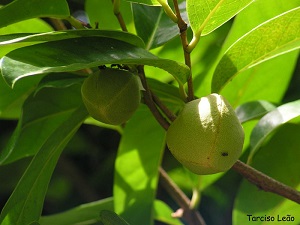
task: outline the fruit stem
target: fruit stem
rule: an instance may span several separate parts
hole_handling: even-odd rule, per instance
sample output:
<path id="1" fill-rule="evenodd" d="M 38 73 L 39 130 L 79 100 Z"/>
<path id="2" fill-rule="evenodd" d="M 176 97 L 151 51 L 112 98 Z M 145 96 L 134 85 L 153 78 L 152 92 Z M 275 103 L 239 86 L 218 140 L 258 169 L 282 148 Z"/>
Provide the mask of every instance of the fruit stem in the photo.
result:
<path id="1" fill-rule="evenodd" d="M 158 106 L 171 122 L 172 122 L 176 119 L 176 115 L 172 114 L 174 113 L 168 109 L 155 94 L 150 90 L 153 100 L 157 106 Z"/>
<path id="2" fill-rule="evenodd" d="M 178 3 L 178 0 L 173 0 L 175 12 L 178 19 L 177 24 L 180 32 L 180 36 L 183 49 L 185 63 L 191 70 L 191 60 L 189 48 L 188 49 L 189 44 L 187 38 L 187 23 L 182 19 Z M 188 89 L 188 95 L 187 100 L 190 101 L 194 100 L 194 94 L 193 83 L 192 72 L 190 69 L 190 75 L 187 83 Z"/>
<path id="3" fill-rule="evenodd" d="M 120 11 L 120 0 L 112 0 L 113 6 L 113 10 L 114 14 L 116 17 L 122 30 L 122 31 L 127 32 L 128 32 L 128 30 L 126 26 L 125 22 L 122 15 Z"/>
<path id="4" fill-rule="evenodd" d="M 197 209 L 198 206 L 201 200 L 201 191 L 197 188 L 193 188 L 193 192 L 190 204 L 190 209 Z"/>

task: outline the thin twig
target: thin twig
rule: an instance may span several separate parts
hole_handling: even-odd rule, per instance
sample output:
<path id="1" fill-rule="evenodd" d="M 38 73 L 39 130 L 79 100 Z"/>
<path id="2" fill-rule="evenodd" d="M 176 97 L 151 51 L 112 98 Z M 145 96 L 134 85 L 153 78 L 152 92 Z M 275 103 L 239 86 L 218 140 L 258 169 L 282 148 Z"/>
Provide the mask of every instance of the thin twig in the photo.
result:
<path id="1" fill-rule="evenodd" d="M 139 65 L 137 68 L 138 70 L 138 74 L 141 80 L 141 82 L 145 90 L 144 93 L 144 100 L 146 104 L 152 113 L 155 118 L 162 127 L 166 130 L 167 130 L 170 124 L 169 123 L 162 115 L 158 109 L 157 108 L 152 98 L 152 95 L 149 88 L 144 71 L 144 67 L 143 65 Z"/>
<path id="2" fill-rule="evenodd" d="M 271 192 L 284 197 L 293 201 L 300 204 L 300 192 L 270 177 L 263 173 L 244 163 L 239 160 L 233 165 L 232 169 L 239 173 L 248 180 L 252 183 L 256 185 L 261 189 L 268 192 Z"/>
<path id="3" fill-rule="evenodd" d="M 152 97 L 152 98 L 155 103 L 162 111 L 167 117 L 171 122 L 175 120 L 176 119 L 176 115 L 172 114 L 174 113 L 168 109 L 164 103 L 163 105 L 163 102 L 150 90 Z"/>
<path id="4" fill-rule="evenodd" d="M 178 18 L 178 27 L 180 31 L 180 36 L 183 49 L 184 55 L 185 64 L 190 68 L 191 68 L 191 58 L 190 53 L 188 50 L 188 46 L 189 44 L 187 38 L 187 29 L 188 27 L 184 20 L 182 19 L 179 7 L 178 2 L 177 0 L 173 0 L 175 10 L 177 18 Z M 187 83 L 188 87 L 188 101 L 190 101 L 194 100 L 194 92 L 192 75 L 192 71 L 190 71 L 190 75 Z"/>
<path id="5" fill-rule="evenodd" d="M 193 225 L 206 225 L 205 221 L 204 220 L 198 211 L 190 208 L 190 200 L 182 191 L 170 178 L 166 172 L 163 168 L 159 168 L 160 176 L 160 180 L 161 184 L 164 188 L 171 196 L 183 210 L 183 217 L 187 220 L 188 224 Z"/>

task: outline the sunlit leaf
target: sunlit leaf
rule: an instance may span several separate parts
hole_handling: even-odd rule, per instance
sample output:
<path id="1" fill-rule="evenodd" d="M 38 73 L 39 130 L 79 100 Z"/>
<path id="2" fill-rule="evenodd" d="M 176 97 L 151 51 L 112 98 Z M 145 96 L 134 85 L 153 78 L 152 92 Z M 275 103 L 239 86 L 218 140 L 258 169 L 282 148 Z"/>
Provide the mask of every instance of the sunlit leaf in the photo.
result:
<path id="1" fill-rule="evenodd" d="M 206 35 L 213 31 L 226 22 L 234 16 L 244 8 L 253 2 L 255 0 L 238 0 L 240 1 L 232 0 L 207 0 L 203 1 L 195 0 L 186 0 L 187 7 L 187 11 L 190 24 L 195 36 Z"/>
<path id="2" fill-rule="evenodd" d="M 298 27 L 300 27 L 300 19 L 298 16 L 300 11 L 300 7 L 299 7 L 280 15 L 270 20 L 255 28 L 245 35 L 232 45 L 222 58 L 215 71 L 212 82 L 212 92 L 218 92 L 235 76 L 244 71 L 265 61 L 294 50 L 298 49 L 300 46 L 300 34 L 298 31 Z"/>
<path id="3" fill-rule="evenodd" d="M 274 58 L 247 70 L 242 72 L 239 76 L 237 76 L 222 89 L 221 94 L 225 96 L 231 103 L 235 107 L 242 104 L 259 99 L 263 99 L 275 103 L 280 103 L 287 89 L 294 71 L 298 56 L 298 51 L 294 51 Z M 298 6 L 299 6 L 299 0 L 279 0 L 275 1 L 271 0 L 259 0 L 255 1 L 235 17 L 234 21 L 226 40 L 222 47 L 222 51 L 225 52 L 234 42 L 257 26 L 270 19 Z"/>
<path id="4" fill-rule="evenodd" d="M 283 125 L 293 119 L 300 116 L 300 100 L 296 101 L 292 102 L 282 105 L 275 109 L 270 112 L 263 117 L 262 118 L 255 127 L 252 132 L 251 137 L 250 143 L 252 148 L 248 160 L 250 163 L 254 155 L 271 133 L 280 126 Z"/>
<path id="5" fill-rule="evenodd" d="M 16 0 L 6 5 L 0 9 L 0 28 L 8 25 L 14 23 L 24 20 L 37 17 L 45 17 L 64 18 L 70 15 L 69 8 L 66 0 L 42 0 L 44 1 L 39 0 Z"/>
<path id="6" fill-rule="evenodd" d="M 115 39 L 100 37 L 85 37 L 83 38 L 75 38 L 38 44 L 14 50 L 2 58 L 1 63 L 1 71 L 4 78 L 11 86 L 19 79 L 28 76 L 52 72 L 59 72 L 74 71 L 86 68 L 99 66 L 105 64 L 138 64 L 155 66 L 167 71 L 171 74 L 181 83 L 185 83 L 189 75 L 189 68 L 183 64 L 167 59 L 161 59 L 143 49 Z"/>
<path id="7" fill-rule="evenodd" d="M 0 216 L 0 223 L 4 225 L 19 224 L 28 224 L 34 221 L 38 221 L 42 211 L 44 199 L 52 173 L 56 165 L 58 159 L 62 151 L 71 138 L 87 116 L 87 112 L 82 104 L 80 105 L 50 136 L 45 142 L 36 156 L 32 160 L 9 199 L 4 207 Z"/>
<path id="8" fill-rule="evenodd" d="M 158 179 L 158 170 L 162 157 L 165 141 L 165 132 L 153 117 L 149 110 L 146 106 L 142 105 L 141 106 L 125 127 L 119 148 L 115 164 L 114 191 L 115 211 L 127 221 L 131 224 L 137 224 L 150 225 L 153 221 L 153 203 L 155 198 Z"/>

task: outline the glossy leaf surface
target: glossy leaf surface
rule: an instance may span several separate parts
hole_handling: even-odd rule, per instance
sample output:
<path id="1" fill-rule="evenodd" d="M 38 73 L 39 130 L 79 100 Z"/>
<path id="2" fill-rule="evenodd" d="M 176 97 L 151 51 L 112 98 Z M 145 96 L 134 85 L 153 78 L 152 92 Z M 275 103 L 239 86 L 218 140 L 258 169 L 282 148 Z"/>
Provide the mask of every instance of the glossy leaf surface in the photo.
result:
<path id="1" fill-rule="evenodd" d="M 86 37 L 104 37 L 111 38 L 129 43 L 136 46 L 140 47 L 144 47 L 144 43 L 140 38 L 135 35 L 126 32 L 110 30 L 66 30 L 64 31 L 54 31 L 43 33 L 32 33 L 34 34 L 27 33 L 9 34 L 0 36 L 0 45 L 6 45 L 19 43 L 24 42 L 44 42 L 55 41 L 73 38 Z"/>
<path id="2" fill-rule="evenodd" d="M 154 66 L 158 67 L 170 73 L 181 83 L 185 83 L 189 75 L 189 68 L 183 64 L 167 59 L 161 59 L 157 57 L 145 50 L 121 41 L 109 38 L 99 37 L 90 37 L 88 38 L 75 38 L 64 40 L 39 44 L 18 49 L 11 52 L 1 59 L 1 66 L 2 74 L 8 84 L 12 85 L 19 79 L 23 77 L 52 72 L 57 72 L 74 71 L 90 67 L 94 67 L 105 64 L 138 64 Z"/>
<path id="3" fill-rule="evenodd" d="M 272 104 L 266 101 L 261 100 L 259 101 L 249 102 L 242 105 L 236 108 L 235 112 L 236 112 L 238 118 L 241 123 L 261 117 L 272 110 L 274 110 L 276 107 Z"/>

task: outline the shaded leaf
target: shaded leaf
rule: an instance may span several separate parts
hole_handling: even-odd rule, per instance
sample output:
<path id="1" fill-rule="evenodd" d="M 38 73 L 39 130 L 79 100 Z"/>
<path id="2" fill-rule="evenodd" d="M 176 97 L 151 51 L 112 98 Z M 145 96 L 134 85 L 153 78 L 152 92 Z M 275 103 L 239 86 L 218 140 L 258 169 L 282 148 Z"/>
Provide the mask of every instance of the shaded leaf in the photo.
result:
<path id="1" fill-rule="evenodd" d="M 100 29 L 120 30 L 121 28 L 116 16 L 114 15 L 113 10 L 113 6 L 112 1 L 102 0 L 86 0 L 84 1 L 85 5 L 85 12 L 86 12 L 91 26 L 95 28 L 98 23 L 99 30 Z M 122 14 L 123 19 L 127 28 L 129 32 L 134 33 L 135 33 L 135 31 L 133 23 L 131 7 L 131 3 L 124 0 L 118 0 L 118 1 L 120 5 L 120 11 Z"/>
<path id="2" fill-rule="evenodd" d="M 270 134 L 280 126 L 290 121 L 291 120 L 300 116 L 300 100 L 296 101 L 292 102 L 282 105 L 275 109 L 270 112 L 263 117 L 261 119 L 258 123 L 254 128 L 251 135 L 250 141 L 251 147 L 251 151 L 248 160 L 250 163 L 254 155 L 261 146 L 265 140 L 269 137 Z"/>
<path id="3" fill-rule="evenodd" d="M 28 79 L 25 79 L 18 83 L 13 90 L 7 85 L 2 77 L 0 77 L 0 117 L 6 119 L 14 119 L 18 118 L 21 114 L 21 109 L 24 101 L 34 90 L 41 78 L 39 77 L 32 77 Z"/>
<path id="4" fill-rule="evenodd" d="M 32 95 L 24 102 L 23 111 L 21 118 L 18 122 L 18 125 L 9 141 L 5 147 L 1 152 L 0 159 L 0 165 L 12 162 L 18 159 L 36 154 L 46 141 L 58 127 L 60 127 L 63 123 L 82 102 L 79 85 L 78 85 L 63 89 L 44 89 L 42 90 L 34 96 Z M 32 140 L 35 140 L 33 145 Z"/>
<path id="5" fill-rule="evenodd" d="M 66 0 L 42 0 L 44 1 L 39 0 L 16 0 L 6 5 L 0 9 L 0 28 L 8 25 L 14 23 L 24 20 L 37 17 L 45 17 L 64 18 L 70 15 L 69 8 Z"/>
<path id="6" fill-rule="evenodd" d="M 124 130 L 120 144 L 115 164 L 114 191 L 115 211 L 127 221 L 132 224 L 139 224 L 148 225 L 153 224 L 153 203 L 155 198 L 158 179 L 158 170 L 161 161 L 165 143 L 165 132 L 153 117 L 149 110 L 145 105 L 141 105 L 138 110 L 127 124 Z"/>
<path id="7" fill-rule="evenodd" d="M 240 1 L 232 0 L 208 0 L 204 1 L 194 0 L 186 0 L 187 8 L 187 12 L 190 24 L 195 36 L 199 37 L 201 35 L 206 35 L 213 31 L 233 17 L 244 8 L 250 4 L 255 0 L 238 0 Z"/>
<path id="8" fill-rule="evenodd" d="M 241 184 L 238 192 L 236 198 L 233 213 L 233 224 L 235 225 L 246 224 L 244 225 L 257 224 L 261 225 L 266 224 L 279 225 L 285 223 L 294 225 L 298 225 L 300 222 L 300 217 L 298 216 L 300 212 L 300 205 L 281 196 L 268 192 L 262 191 L 256 186 L 246 180 L 244 180 Z M 279 128 L 271 138 L 254 157 L 251 164 L 254 168 L 283 183 L 300 191 L 300 182 L 299 177 L 300 165 L 297 159 L 300 157 L 300 150 L 299 152 L 300 141 L 299 136 L 300 128 L 299 124 L 286 124 Z M 246 215 L 259 216 L 267 216 L 274 217 L 274 221 L 262 221 L 259 219 L 254 218 L 255 222 Z M 278 217 L 281 218 L 288 215 L 293 216 L 295 220 L 286 222 L 282 221 L 278 221 Z"/>
<path id="9" fill-rule="evenodd" d="M 66 88 L 74 85 L 79 84 L 81 85 L 84 79 L 88 76 L 84 75 L 80 75 L 71 73 L 50 73 L 52 74 L 48 74 L 42 78 L 37 87 L 35 91 L 35 94 L 44 88 Z"/>
<path id="10" fill-rule="evenodd" d="M 0 46 L 5 45 L 14 44 L 24 42 L 44 42 L 55 41 L 73 38 L 86 37 L 104 37 L 111 38 L 129 43 L 136 46 L 140 47 L 144 47 L 144 43 L 138 36 L 131 34 L 127 32 L 111 30 L 94 30 L 88 29 L 90 30 L 72 30 L 58 31 L 54 31 L 43 33 L 27 33 L 9 34 L 0 36 Z"/>
<path id="11" fill-rule="evenodd" d="M 300 47 L 300 41 L 298 29 L 300 26 L 300 19 L 298 16 L 300 11 L 300 7 L 298 7 L 280 15 L 266 22 L 255 28 L 241 38 L 231 46 L 222 58 L 215 71 L 212 82 L 212 92 L 218 92 L 235 76 L 242 72 L 263 62 L 270 59 L 297 49 Z"/>
<path id="12" fill-rule="evenodd" d="M 112 211 L 106 210 L 102 210 L 100 213 L 100 218 L 104 225 L 129 225 L 125 220 Z"/>
<path id="13" fill-rule="evenodd" d="M 165 70 L 170 73 L 181 83 L 185 83 L 189 75 L 189 68 L 183 64 L 171 60 L 158 58 L 152 54 L 145 50 L 121 41 L 109 38 L 101 37 L 85 37 L 83 38 L 75 38 L 38 44 L 14 50 L 2 58 L 1 65 L 2 74 L 8 84 L 12 85 L 19 79 L 23 77 L 52 72 L 59 72 L 74 71 L 90 67 L 95 67 L 104 64 L 138 64 L 155 66 Z"/>
<path id="14" fill-rule="evenodd" d="M 137 4 L 133 4 L 132 7 L 134 19 L 135 26 L 138 36 L 142 38 L 146 45 L 147 50 L 155 48 L 162 45 L 177 36 L 179 36 L 179 32 L 178 25 L 173 22 L 165 13 L 162 7 L 155 7 L 144 5 Z M 187 18 L 185 11 L 185 4 L 180 4 L 179 7 L 180 7 L 181 15 L 185 21 Z"/>
<path id="15" fill-rule="evenodd" d="M 52 215 L 46 216 L 42 216 L 39 221 L 41 225 L 66 225 L 83 224 L 87 225 L 88 224 L 93 224 L 99 221 L 99 212 L 102 210 L 112 210 L 113 212 L 113 198 L 111 197 L 112 198 L 101 199 L 101 200 L 88 203 L 80 205 L 67 211 Z"/>
<path id="16" fill-rule="evenodd" d="M 2 225 L 21 224 L 28 224 L 33 221 L 38 221 L 42 210 L 44 199 L 52 173 L 56 165 L 58 159 L 62 151 L 71 138 L 87 116 L 88 115 L 83 105 L 80 105 L 69 117 L 69 118 L 62 123 L 50 136 L 45 142 L 31 162 L 3 209 L 0 216 L 0 222 Z"/>
<path id="17" fill-rule="evenodd" d="M 249 102 L 237 107 L 235 111 L 240 122 L 243 123 L 250 120 L 256 119 L 275 109 L 276 107 L 272 104 L 269 102 L 261 100 L 259 100 L 257 101 Z"/>

